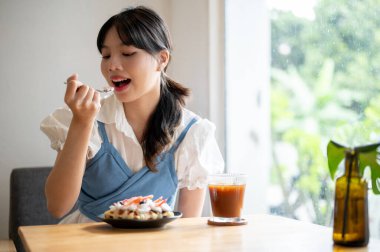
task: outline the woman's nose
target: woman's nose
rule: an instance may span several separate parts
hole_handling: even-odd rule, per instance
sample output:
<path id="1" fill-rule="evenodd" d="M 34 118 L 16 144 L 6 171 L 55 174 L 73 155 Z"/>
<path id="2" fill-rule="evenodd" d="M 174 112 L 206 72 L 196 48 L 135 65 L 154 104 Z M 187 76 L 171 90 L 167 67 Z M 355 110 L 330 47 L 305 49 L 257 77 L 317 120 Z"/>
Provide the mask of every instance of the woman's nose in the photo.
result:
<path id="1" fill-rule="evenodd" d="M 122 69 L 122 65 L 120 61 L 120 60 L 115 57 L 116 58 L 111 58 L 109 62 L 109 65 L 108 70 L 111 71 L 120 70 Z"/>

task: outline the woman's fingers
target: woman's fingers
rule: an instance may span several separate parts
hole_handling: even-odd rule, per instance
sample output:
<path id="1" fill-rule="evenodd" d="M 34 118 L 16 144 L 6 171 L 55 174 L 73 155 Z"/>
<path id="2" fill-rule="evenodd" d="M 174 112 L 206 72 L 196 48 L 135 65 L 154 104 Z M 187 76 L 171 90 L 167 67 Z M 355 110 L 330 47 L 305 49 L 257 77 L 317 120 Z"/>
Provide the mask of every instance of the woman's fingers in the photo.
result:
<path id="1" fill-rule="evenodd" d="M 86 95 L 83 100 L 83 102 L 84 102 L 86 106 L 90 106 L 93 101 L 93 99 L 95 91 L 93 88 L 89 88 Z"/>
<path id="2" fill-rule="evenodd" d="M 70 97 L 74 96 L 79 85 L 79 82 L 75 82 L 78 81 L 78 75 L 79 74 L 75 73 L 73 74 L 67 78 L 66 83 L 67 84 L 66 93 L 67 96 Z"/>
<path id="3" fill-rule="evenodd" d="M 70 76 L 69 77 L 66 82 L 68 83 L 69 81 L 74 80 L 78 80 L 78 75 L 79 74 L 75 73 Z"/>
<path id="4" fill-rule="evenodd" d="M 85 99 L 90 89 L 91 88 L 87 85 L 83 85 L 79 86 L 75 94 L 75 100 L 79 103 L 85 102 Z"/>
<path id="5" fill-rule="evenodd" d="M 65 101 L 66 103 L 69 102 L 74 99 L 78 92 L 81 86 L 83 86 L 83 83 L 77 80 L 73 79 L 72 79 L 67 82 L 67 86 L 65 96 Z"/>
<path id="6" fill-rule="evenodd" d="M 101 102 L 100 93 L 96 91 L 94 94 L 93 98 L 92 100 L 97 107 L 98 111 L 99 110 L 101 106 Z"/>
<path id="7" fill-rule="evenodd" d="M 83 83 L 78 80 L 78 75 L 73 73 L 67 80 L 67 87 L 65 95 L 65 102 L 70 108 L 73 113 L 74 117 L 83 120 L 93 120 L 100 108 L 100 94 L 91 87 Z"/>

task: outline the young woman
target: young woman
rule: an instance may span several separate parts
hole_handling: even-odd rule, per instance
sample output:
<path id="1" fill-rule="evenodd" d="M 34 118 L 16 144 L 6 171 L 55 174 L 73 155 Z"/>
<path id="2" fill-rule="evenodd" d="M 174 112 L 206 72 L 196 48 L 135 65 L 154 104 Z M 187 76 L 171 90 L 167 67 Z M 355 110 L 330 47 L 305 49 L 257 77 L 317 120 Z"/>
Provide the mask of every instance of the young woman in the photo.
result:
<path id="1" fill-rule="evenodd" d="M 77 73 L 67 78 L 67 87 L 64 100 L 68 107 L 58 109 L 41 122 L 41 129 L 50 138 L 52 148 L 58 151 L 56 161 L 46 183 L 46 196 L 49 211 L 55 216 L 60 218 L 66 215 L 77 202 L 79 209 L 64 218 L 64 222 L 84 222 L 97 219 L 112 203 L 135 196 L 143 196 L 153 194 L 155 198 L 162 197 L 168 199 L 168 204 L 173 206 L 178 192 L 178 211 L 182 212 L 184 217 L 200 216 L 204 200 L 207 175 L 212 172 L 219 172 L 223 170 L 224 163 L 214 136 L 215 128 L 213 124 L 184 108 L 185 98 L 189 93 L 189 89 L 170 79 L 165 73 L 169 62 L 172 47 L 167 27 L 162 19 L 152 10 L 141 6 L 127 9 L 109 19 L 100 29 L 97 40 L 98 49 L 102 56 L 101 69 L 104 78 L 114 90 L 113 95 L 101 101 L 99 93 L 89 86 L 79 81 Z"/>

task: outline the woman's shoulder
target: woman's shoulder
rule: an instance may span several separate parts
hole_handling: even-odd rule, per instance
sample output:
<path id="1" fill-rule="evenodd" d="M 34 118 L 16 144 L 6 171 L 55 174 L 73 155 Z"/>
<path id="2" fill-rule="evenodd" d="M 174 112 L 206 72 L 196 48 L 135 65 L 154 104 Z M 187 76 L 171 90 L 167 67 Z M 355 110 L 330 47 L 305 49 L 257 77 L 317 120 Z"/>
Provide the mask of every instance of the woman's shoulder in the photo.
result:
<path id="1" fill-rule="evenodd" d="M 43 133 L 50 139 L 50 144 L 53 149 L 58 151 L 62 149 L 66 140 L 69 130 L 70 126 L 73 116 L 72 112 L 68 106 L 66 106 L 59 108 L 55 109 L 51 114 L 44 118 L 40 124 L 40 128 Z M 88 158 L 93 157 L 100 147 L 101 141 L 97 129 L 97 124 L 98 123 L 94 122 L 94 126 L 91 133 L 89 144 Z"/>
<path id="2" fill-rule="evenodd" d="M 194 124 L 191 128 L 201 129 L 208 130 L 215 130 L 215 124 L 207 119 L 208 118 L 203 118 L 192 111 L 185 108 L 184 107 L 183 112 L 181 125 L 184 129 L 194 118 L 196 120 Z"/>
<path id="3" fill-rule="evenodd" d="M 192 111 L 189 110 L 184 108 L 183 110 L 182 119 L 181 123 L 177 129 L 177 136 L 183 132 L 186 128 L 191 123 L 194 118 L 196 120 L 195 121 L 188 129 L 186 133 L 186 138 L 188 139 L 192 139 L 196 138 L 198 139 L 204 137 L 208 135 L 213 135 L 215 131 L 215 124 L 205 118 L 203 118 Z"/>
<path id="4" fill-rule="evenodd" d="M 54 110 L 54 111 L 43 119 L 40 125 L 41 129 L 52 126 L 52 125 L 56 126 L 56 124 L 58 124 L 68 126 L 70 123 L 72 119 L 72 113 L 68 106 L 64 106 Z"/>

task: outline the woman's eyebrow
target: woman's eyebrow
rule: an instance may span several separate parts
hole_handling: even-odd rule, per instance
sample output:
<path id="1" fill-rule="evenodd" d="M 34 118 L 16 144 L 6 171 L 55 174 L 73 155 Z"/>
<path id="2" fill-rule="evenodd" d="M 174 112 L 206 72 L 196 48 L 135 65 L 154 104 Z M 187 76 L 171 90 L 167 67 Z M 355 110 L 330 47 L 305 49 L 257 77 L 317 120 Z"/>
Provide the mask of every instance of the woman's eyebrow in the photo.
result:
<path id="1" fill-rule="evenodd" d="M 101 50 L 106 49 L 110 48 L 109 47 L 105 45 L 102 45 L 101 48 Z"/>

